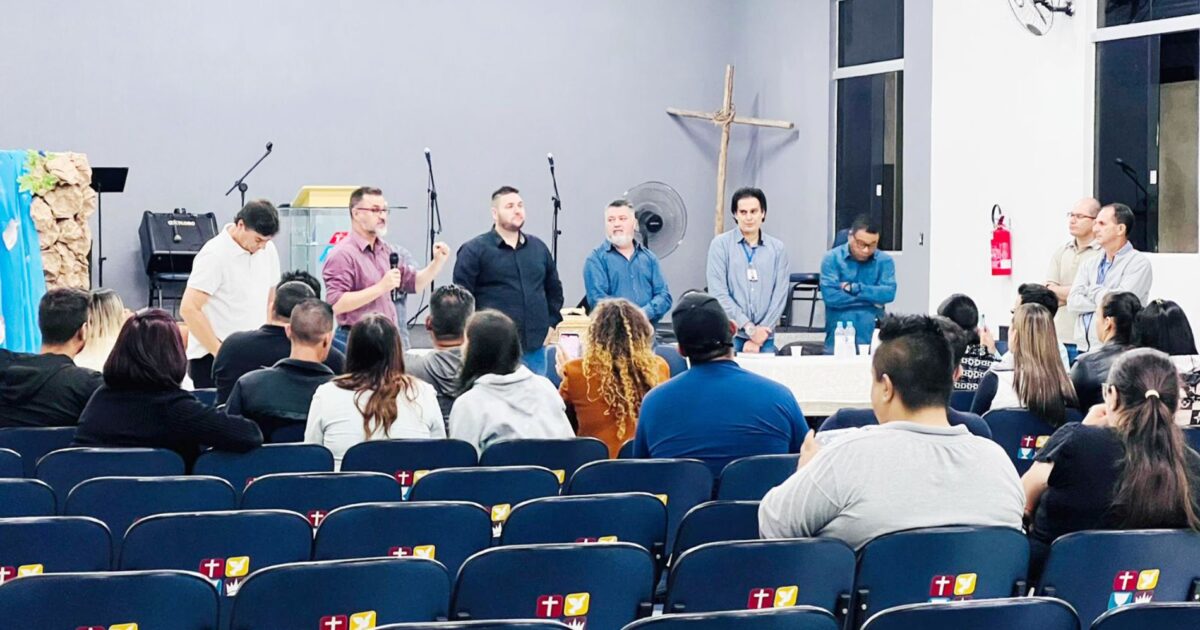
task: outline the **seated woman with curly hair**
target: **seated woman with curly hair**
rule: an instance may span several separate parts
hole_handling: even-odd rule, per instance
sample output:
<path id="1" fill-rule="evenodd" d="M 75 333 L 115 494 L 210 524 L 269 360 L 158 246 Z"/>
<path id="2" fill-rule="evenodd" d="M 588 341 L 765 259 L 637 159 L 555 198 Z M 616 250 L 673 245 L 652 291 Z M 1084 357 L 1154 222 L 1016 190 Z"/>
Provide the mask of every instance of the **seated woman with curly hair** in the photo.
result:
<path id="1" fill-rule="evenodd" d="M 577 436 L 598 438 L 608 446 L 611 457 L 615 458 L 623 442 L 633 437 L 643 398 L 650 389 L 670 378 L 669 365 L 653 351 L 654 332 L 648 320 L 639 307 L 624 299 L 603 300 L 592 313 L 587 345 L 581 358 L 559 363 L 562 371 L 561 395 L 568 406 L 568 415 L 574 414 L 577 424 Z"/>

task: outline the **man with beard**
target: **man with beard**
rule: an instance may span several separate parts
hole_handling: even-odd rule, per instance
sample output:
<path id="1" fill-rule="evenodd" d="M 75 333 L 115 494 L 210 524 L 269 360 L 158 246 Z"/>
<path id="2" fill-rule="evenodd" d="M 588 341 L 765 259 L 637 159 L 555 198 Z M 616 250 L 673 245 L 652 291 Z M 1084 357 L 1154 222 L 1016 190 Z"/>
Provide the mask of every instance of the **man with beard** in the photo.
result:
<path id="1" fill-rule="evenodd" d="M 323 270 L 327 301 L 332 305 L 338 324 L 333 346 L 344 353 L 350 327 L 371 313 L 379 313 L 396 322 L 400 329 L 405 350 L 409 345 L 406 310 L 407 295 L 425 289 L 441 270 L 449 255 L 449 247 L 442 241 L 433 246 L 433 261 L 423 269 L 417 270 L 411 255 L 405 248 L 390 246 L 385 240 L 389 208 L 380 188 L 364 186 L 355 190 L 350 198 L 351 233 L 336 245 L 330 253 Z M 392 267 L 390 259 L 394 252 L 400 259 L 396 267 Z M 399 299 L 393 302 L 393 290 L 399 289 Z"/>
<path id="2" fill-rule="evenodd" d="M 640 307 L 652 324 L 656 324 L 670 310 L 672 299 L 656 255 L 634 239 L 637 224 L 631 204 L 622 198 L 609 204 L 605 211 L 606 242 L 594 249 L 584 263 L 584 280 L 589 306 L 593 309 L 605 298 L 624 298 Z"/>
<path id="3" fill-rule="evenodd" d="M 563 293 L 555 262 L 543 241 L 522 231 L 525 221 L 525 208 L 518 189 L 505 185 L 493 193 L 491 205 L 493 228 L 463 244 L 458 251 L 453 275 L 454 283 L 468 290 L 475 297 L 477 310 L 498 309 L 517 323 L 525 365 L 536 374 L 545 375 L 546 367 L 543 345 L 548 335 L 561 320 L 560 310 L 563 304 Z"/>

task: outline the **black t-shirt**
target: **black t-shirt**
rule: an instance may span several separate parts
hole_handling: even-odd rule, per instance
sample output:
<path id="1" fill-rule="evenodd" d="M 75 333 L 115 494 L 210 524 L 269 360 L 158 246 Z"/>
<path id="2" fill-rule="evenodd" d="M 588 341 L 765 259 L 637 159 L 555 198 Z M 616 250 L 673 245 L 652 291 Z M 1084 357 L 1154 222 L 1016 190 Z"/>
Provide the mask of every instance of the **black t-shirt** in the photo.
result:
<path id="1" fill-rule="evenodd" d="M 218 391 L 217 400 L 218 405 L 226 403 L 232 388 L 239 378 L 252 371 L 273 366 L 279 361 L 288 357 L 291 351 L 291 343 L 287 337 L 283 326 L 268 324 L 256 330 L 236 332 L 230 335 L 225 339 L 213 364 L 213 378 Z M 344 367 L 344 354 L 332 347 L 324 363 L 335 374 L 342 374 Z"/>

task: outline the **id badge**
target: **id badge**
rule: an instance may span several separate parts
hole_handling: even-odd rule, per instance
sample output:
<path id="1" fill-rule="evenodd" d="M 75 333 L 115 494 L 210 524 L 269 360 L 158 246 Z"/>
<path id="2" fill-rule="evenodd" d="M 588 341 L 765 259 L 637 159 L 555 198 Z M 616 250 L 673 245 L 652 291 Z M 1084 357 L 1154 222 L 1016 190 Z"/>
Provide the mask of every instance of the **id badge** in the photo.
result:
<path id="1" fill-rule="evenodd" d="M 759 276 L 756 269 L 750 266 L 747 271 L 747 277 L 750 282 L 759 282 Z"/>

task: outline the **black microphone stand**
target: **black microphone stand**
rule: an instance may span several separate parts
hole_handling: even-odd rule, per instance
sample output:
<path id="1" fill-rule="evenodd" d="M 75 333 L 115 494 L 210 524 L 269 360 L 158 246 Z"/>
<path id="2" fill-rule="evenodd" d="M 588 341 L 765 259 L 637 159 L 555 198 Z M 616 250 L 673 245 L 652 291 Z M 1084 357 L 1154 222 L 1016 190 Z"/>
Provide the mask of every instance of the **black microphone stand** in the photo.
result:
<path id="1" fill-rule="evenodd" d="M 552 256 L 557 262 L 557 246 L 561 231 L 559 228 L 559 214 L 562 208 L 557 183 L 555 169 L 555 162 L 552 154 L 548 154 L 548 160 L 553 186 L 554 193 L 552 197 L 553 210 L 552 219 Z"/>
<path id="2" fill-rule="evenodd" d="M 225 194 L 224 196 L 229 196 L 235 189 L 240 191 L 241 202 L 241 206 L 245 207 L 245 198 L 248 187 L 245 180 L 258 166 L 262 162 L 271 154 L 273 147 L 273 142 L 268 142 L 265 147 L 266 151 L 250 168 L 250 169 L 237 180 Z"/>
<path id="3" fill-rule="evenodd" d="M 434 257 L 434 249 L 437 238 L 442 232 L 442 224 L 438 202 L 438 194 L 432 164 L 431 151 L 426 147 L 425 154 L 427 165 L 427 209 L 426 214 L 428 231 L 427 254 L 427 260 L 432 261 Z M 428 307 L 424 299 L 424 290 L 421 301 L 415 313 L 410 318 L 407 323 L 410 328 L 415 325 L 418 318 Z M 430 293 L 436 287 L 432 280 L 429 287 Z"/>

